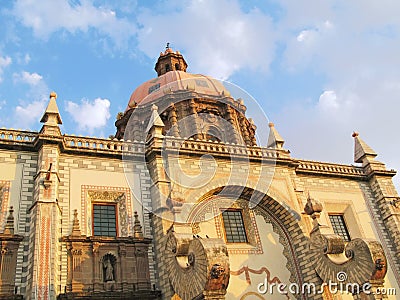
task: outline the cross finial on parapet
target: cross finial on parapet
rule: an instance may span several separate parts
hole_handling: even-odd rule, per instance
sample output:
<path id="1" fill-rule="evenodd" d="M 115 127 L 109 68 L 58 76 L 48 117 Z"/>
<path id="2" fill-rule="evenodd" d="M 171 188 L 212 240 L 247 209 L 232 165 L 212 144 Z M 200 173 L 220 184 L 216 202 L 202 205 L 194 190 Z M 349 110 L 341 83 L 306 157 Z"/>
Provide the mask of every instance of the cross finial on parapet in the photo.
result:
<path id="1" fill-rule="evenodd" d="M 166 44 L 166 49 L 170 49 L 170 43 L 168 41 Z"/>

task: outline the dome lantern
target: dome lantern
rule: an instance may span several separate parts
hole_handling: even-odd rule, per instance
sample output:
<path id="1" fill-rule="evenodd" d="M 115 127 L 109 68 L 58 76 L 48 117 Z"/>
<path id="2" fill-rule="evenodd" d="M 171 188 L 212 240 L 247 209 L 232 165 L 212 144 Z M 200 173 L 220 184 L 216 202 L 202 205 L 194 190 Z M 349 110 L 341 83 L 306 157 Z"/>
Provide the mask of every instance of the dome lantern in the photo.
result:
<path id="1" fill-rule="evenodd" d="M 186 72 L 187 66 L 187 64 L 185 60 L 179 51 L 173 51 L 170 47 L 168 42 L 166 48 L 165 53 L 161 52 L 159 57 L 155 66 L 155 69 L 158 75 L 159 76 L 160 76 L 170 71 L 182 71 Z"/>

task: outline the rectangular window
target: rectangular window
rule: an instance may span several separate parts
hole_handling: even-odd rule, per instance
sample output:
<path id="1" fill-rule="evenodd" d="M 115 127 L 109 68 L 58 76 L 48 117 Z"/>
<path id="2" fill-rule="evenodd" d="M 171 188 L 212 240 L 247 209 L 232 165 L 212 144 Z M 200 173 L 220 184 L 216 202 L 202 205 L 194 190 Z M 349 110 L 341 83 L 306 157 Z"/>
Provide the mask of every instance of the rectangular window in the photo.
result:
<path id="1" fill-rule="evenodd" d="M 335 234 L 340 236 L 346 241 L 350 241 L 350 237 L 344 218 L 342 214 L 330 214 L 329 217 L 333 229 Z"/>
<path id="2" fill-rule="evenodd" d="M 205 80 L 195 79 L 195 82 L 197 86 L 202 87 L 209 87 L 207 82 Z"/>
<path id="3" fill-rule="evenodd" d="M 225 210 L 222 214 L 226 237 L 227 243 L 246 243 L 248 242 L 247 238 L 241 210 Z"/>
<path id="4" fill-rule="evenodd" d="M 158 83 L 154 85 L 149 87 L 148 92 L 148 94 L 150 94 L 155 91 L 159 89 L 160 87 L 160 83 Z"/>
<path id="5" fill-rule="evenodd" d="M 116 205 L 111 205 L 93 204 L 93 236 L 101 236 L 116 237 Z"/>

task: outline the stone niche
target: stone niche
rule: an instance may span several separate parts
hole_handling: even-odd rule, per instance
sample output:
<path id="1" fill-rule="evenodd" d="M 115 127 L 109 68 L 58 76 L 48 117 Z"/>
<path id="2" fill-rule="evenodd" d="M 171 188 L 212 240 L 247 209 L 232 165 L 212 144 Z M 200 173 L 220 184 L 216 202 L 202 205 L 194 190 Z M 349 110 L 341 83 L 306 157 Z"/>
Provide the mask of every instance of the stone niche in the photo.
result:
<path id="1" fill-rule="evenodd" d="M 161 293 L 151 286 L 149 272 L 148 250 L 151 240 L 146 238 L 120 237 L 113 238 L 109 237 L 91 237 L 81 236 L 79 237 L 71 235 L 63 238 L 68 250 L 68 274 L 67 285 L 63 294 L 57 298 L 62 299 L 158 299 Z"/>

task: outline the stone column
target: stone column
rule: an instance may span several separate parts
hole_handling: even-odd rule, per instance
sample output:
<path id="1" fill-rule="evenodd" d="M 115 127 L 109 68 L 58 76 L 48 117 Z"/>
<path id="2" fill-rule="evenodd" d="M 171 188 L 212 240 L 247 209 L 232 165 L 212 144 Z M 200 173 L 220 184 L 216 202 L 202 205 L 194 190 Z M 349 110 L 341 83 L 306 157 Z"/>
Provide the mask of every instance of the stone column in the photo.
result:
<path id="1" fill-rule="evenodd" d="M 171 125 L 171 129 L 172 136 L 176 137 L 180 137 L 179 129 L 177 119 L 176 109 L 174 104 L 172 103 L 171 103 L 168 117 Z"/>

